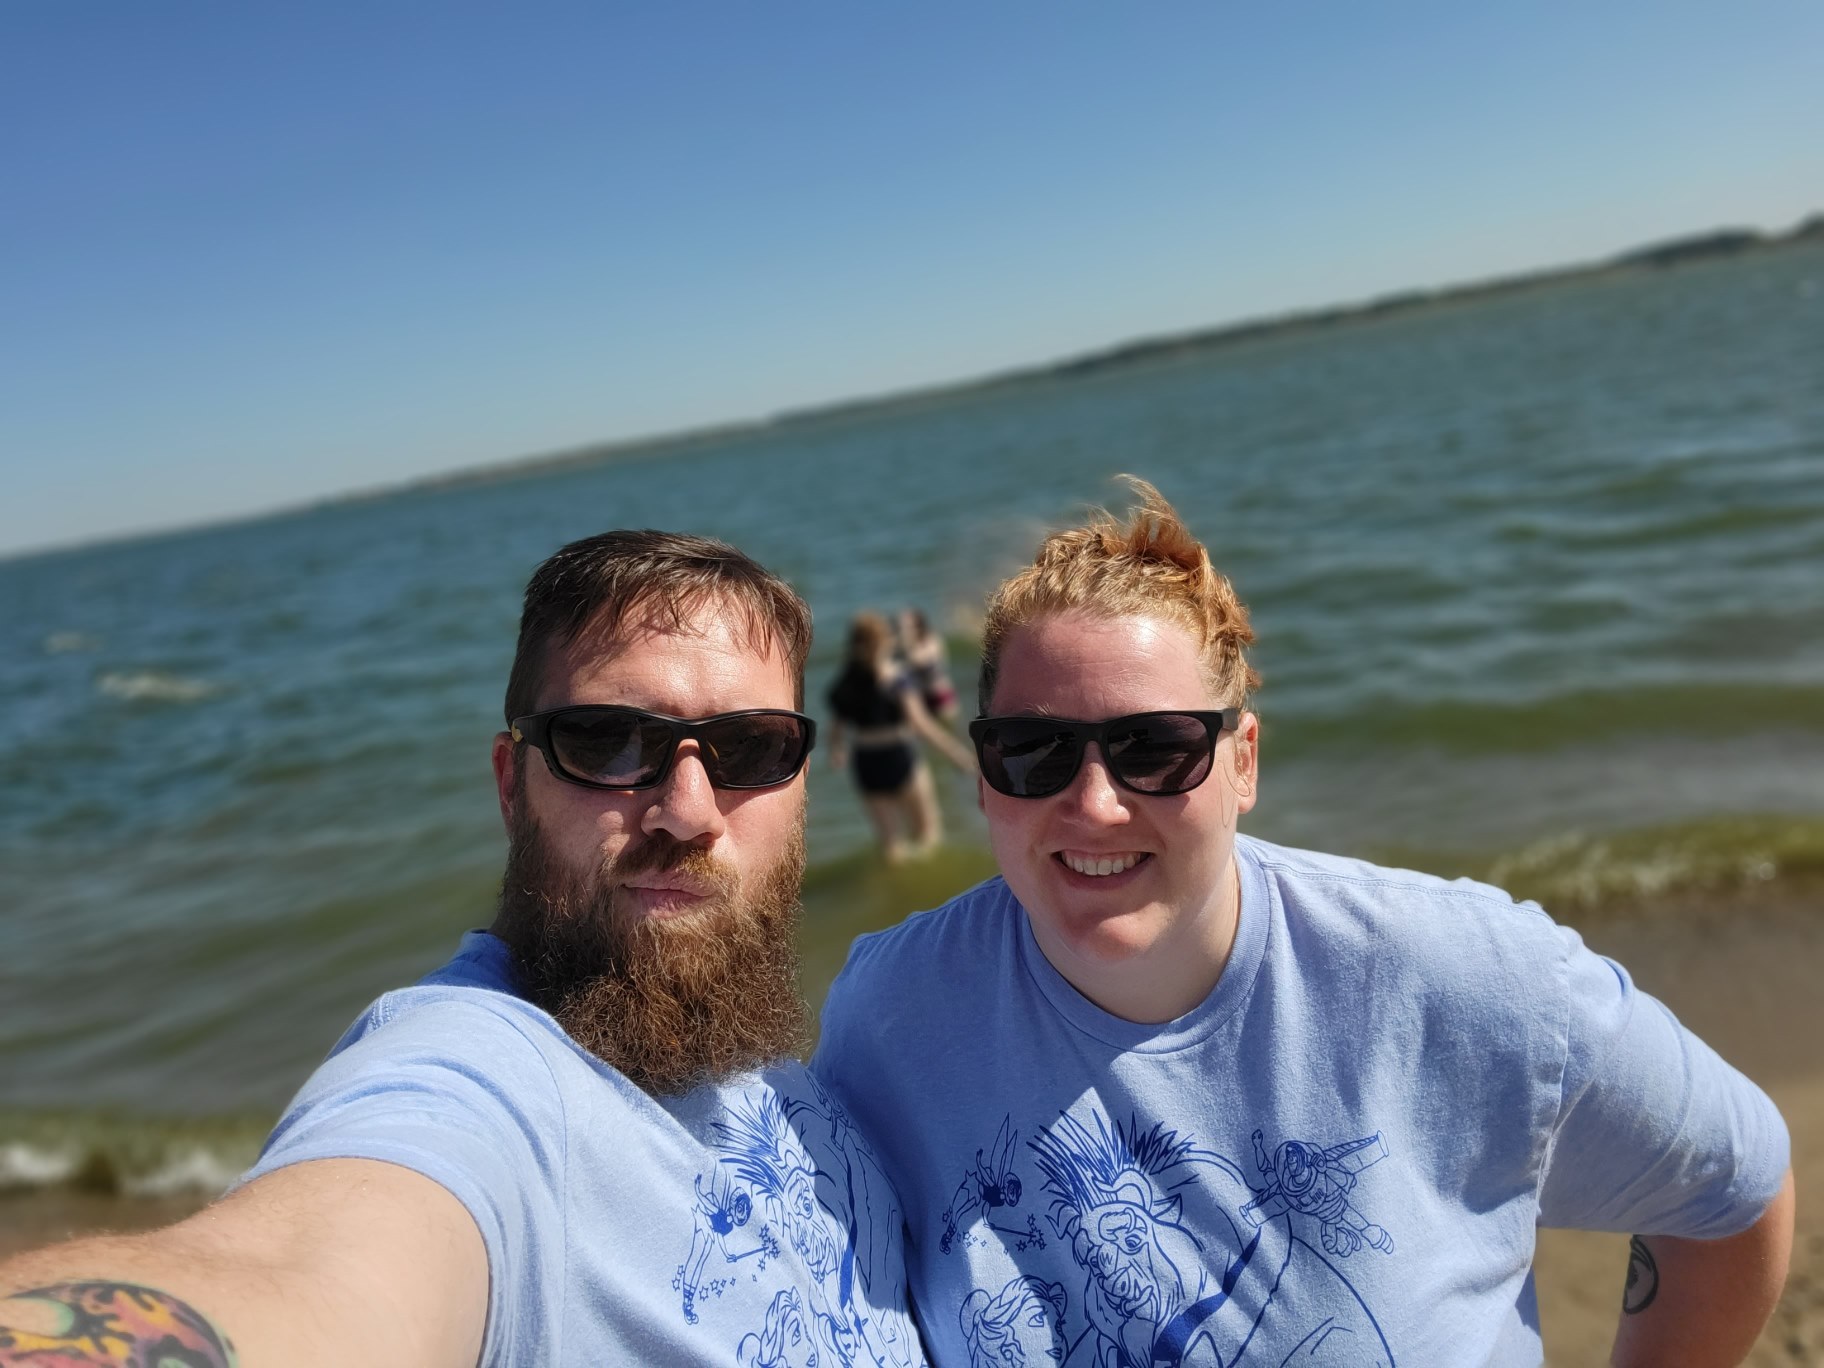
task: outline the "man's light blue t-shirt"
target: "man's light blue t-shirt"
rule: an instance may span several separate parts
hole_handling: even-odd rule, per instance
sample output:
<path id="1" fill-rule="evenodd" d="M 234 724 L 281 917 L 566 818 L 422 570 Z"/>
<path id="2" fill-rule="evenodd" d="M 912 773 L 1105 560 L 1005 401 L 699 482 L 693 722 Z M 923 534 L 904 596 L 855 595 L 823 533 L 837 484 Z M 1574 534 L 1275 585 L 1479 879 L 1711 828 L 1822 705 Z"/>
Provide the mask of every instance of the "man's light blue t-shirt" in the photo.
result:
<path id="1" fill-rule="evenodd" d="M 1498 890 L 1240 839 L 1241 911 L 1236 943 L 1217 988 L 1190 1014 L 1164 1025 L 1137 1025 L 1101 1011 L 1063 979 L 1035 945 L 1026 914 L 999 878 L 857 944 L 827 1000 L 814 1070 L 870 1135 L 907 1211 L 910 1281 L 927 1349 L 940 1368 L 1007 1362 L 1077 1365 L 1537 1365 L 1542 1355 L 1531 1275 L 1536 1225 L 1717 1238 L 1748 1227 L 1776 1194 L 1788 1162 L 1787 1131 L 1768 1099 L 1574 933 Z"/>
<path id="2" fill-rule="evenodd" d="M 552 1017 L 515 994 L 505 943 L 479 931 L 466 936 L 455 959 L 416 986 L 382 996 L 346 1034 L 287 1110 L 246 1182 L 291 1164 L 326 1158 L 366 1158 L 399 1164 L 437 1181 L 465 1205 L 482 1233 L 491 1274 L 483 1364 L 862 1364 L 909 1368 L 924 1361 L 906 1306 L 900 1208 L 870 1149 L 839 1106 L 795 1060 L 677 1097 L 653 1098 L 573 1044 Z"/>

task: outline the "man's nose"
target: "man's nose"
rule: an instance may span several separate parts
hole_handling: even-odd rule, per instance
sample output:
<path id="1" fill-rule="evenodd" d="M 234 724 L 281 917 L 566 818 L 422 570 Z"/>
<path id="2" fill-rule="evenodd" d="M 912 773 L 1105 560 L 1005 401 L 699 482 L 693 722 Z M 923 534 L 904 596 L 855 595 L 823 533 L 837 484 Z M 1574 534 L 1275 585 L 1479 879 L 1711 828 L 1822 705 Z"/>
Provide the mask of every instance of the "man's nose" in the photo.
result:
<path id="1" fill-rule="evenodd" d="M 650 834 L 662 830 L 683 842 L 719 837 L 727 827 L 696 742 L 687 740 L 680 743 L 667 776 L 651 793 L 651 802 L 642 819 L 642 830 Z"/>

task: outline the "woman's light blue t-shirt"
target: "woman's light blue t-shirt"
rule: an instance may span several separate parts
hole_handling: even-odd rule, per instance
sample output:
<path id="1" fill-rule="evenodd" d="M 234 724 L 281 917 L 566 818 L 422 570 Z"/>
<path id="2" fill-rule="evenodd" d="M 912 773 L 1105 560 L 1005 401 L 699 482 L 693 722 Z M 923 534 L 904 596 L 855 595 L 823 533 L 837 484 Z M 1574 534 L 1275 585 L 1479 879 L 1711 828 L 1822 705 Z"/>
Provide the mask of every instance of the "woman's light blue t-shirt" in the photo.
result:
<path id="1" fill-rule="evenodd" d="M 939 1368 L 1007 1361 L 1074 1365 L 1537 1364 L 1542 1358 L 1530 1268 L 1538 1224 L 1712 1238 L 1745 1229 L 1775 1196 L 1788 1162 L 1786 1129 L 1768 1099 L 1574 933 L 1497 890 L 1237 838 L 1242 913 L 1229 963 L 1208 999 L 1167 1025 L 1137 1025 L 1102 1012 L 1061 977 L 1034 943 L 1026 914 L 999 878 L 856 945 L 827 1002 L 814 1070 L 871 1136 L 907 1211 L 910 1282 L 928 1352 Z"/>

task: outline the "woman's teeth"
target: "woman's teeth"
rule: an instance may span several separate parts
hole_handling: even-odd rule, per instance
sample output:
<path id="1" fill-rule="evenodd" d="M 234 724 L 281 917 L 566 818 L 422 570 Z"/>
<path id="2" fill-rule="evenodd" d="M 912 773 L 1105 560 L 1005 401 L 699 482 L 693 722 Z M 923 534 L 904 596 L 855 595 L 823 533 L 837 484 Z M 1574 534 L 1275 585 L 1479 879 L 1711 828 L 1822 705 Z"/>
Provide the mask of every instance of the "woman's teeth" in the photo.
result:
<path id="1" fill-rule="evenodd" d="M 1097 877 L 1120 873 L 1138 864 L 1144 857 L 1143 853 L 1136 852 L 1110 856 L 1099 856 L 1084 855 L 1071 852 L 1060 852 L 1060 858 L 1077 873 Z"/>

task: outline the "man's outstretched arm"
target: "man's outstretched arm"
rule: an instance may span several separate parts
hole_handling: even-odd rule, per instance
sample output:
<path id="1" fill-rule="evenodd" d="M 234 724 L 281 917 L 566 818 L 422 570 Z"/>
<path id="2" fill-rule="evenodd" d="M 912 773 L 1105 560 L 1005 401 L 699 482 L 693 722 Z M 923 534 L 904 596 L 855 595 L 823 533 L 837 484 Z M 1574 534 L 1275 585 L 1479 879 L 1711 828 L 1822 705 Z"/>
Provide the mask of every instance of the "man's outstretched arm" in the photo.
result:
<path id="1" fill-rule="evenodd" d="M 470 1367 L 479 1359 L 488 1303 L 488 1269 L 482 1238 L 467 1210 L 441 1186 L 404 1168 L 368 1160 L 323 1160 L 276 1170 L 178 1225 L 147 1234 L 86 1239 L 31 1252 L 0 1264 L 0 1368 L 58 1368 L 171 1361 L 202 1366 L 341 1363 Z"/>
<path id="2" fill-rule="evenodd" d="M 1777 1303 L 1786 1280 L 1793 1239 L 1795 1189 L 1790 1169 L 1778 1194 L 1755 1224 L 1735 1236 L 1713 1240 L 1635 1236 L 1630 1247 L 1630 1264 L 1620 1324 L 1611 1360 L 1615 1368 L 1673 1364 L 1685 1368 L 1733 1367 L 1743 1361 Z"/>

